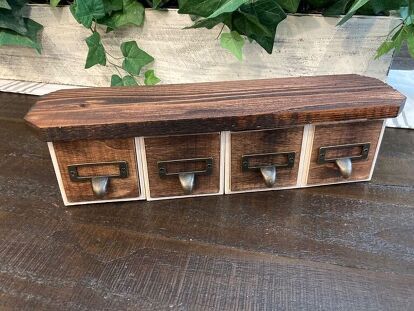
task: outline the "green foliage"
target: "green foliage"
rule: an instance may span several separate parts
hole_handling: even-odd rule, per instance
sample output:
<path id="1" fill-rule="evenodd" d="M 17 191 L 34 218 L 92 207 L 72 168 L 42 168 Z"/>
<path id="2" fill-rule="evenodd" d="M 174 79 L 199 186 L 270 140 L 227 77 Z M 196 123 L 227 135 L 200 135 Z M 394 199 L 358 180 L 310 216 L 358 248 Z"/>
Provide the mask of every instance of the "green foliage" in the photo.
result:
<path id="1" fill-rule="evenodd" d="M 207 17 L 210 18 L 214 18 L 224 13 L 229 13 L 234 11 L 239 8 L 242 4 L 246 3 L 249 0 L 225 0 L 220 6 L 220 7 Z"/>
<path id="2" fill-rule="evenodd" d="M 85 66 L 85 69 L 89 68 L 97 64 L 104 65 L 105 67 L 106 63 L 106 56 L 104 47 L 103 47 L 99 33 L 95 31 L 92 35 L 85 40 L 87 44 L 88 48 L 88 53 Z"/>
<path id="3" fill-rule="evenodd" d="M 343 24 L 348 20 L 356 13 L 358 9 L 362 8 L 369 0 L 356 0 L 347 13 L 341 20 L 338 24 L 338 25 L 342 25 Z"/>
<path id="4" fill-rule="evenodd" d="M 113 14 L 107 15 L 103 18 L 97 21 L 101 24 L 108 26 L 111 29 L 117 29 L 121 27 L 131 25 L 140 26 L 143 24 L 145 11 L 143 5 L 135 0 L 123 0 L 122 9 L 118 11 L 113 10 L 114 7 L 111 7 Z"/>
<path id="5" fill-rule="evenodd" d="M 296 13 L 300 2 L 300 0 L 277 0 L 278 4 L 284 9 L 291 13 Z"/>
<path id="6" fill-rule="evenodd" d="M 128 75 L 123 77 L 123 78 L 117 75 L 112 75 L 111 80 L 111 86 L 137 86 L 138 84 L 133 76 Z"/>
<path id="7" fill-rule="evenodd" d="M 13 11 L 11 10 L 4 9 L 0 9 L 0 28 L 7 29 L 11 30 L 18 33 L 22 35 L 26 35 L 28 31 L 25 24 L 24 18 L 20 15 L 15 15 Z"/>
<path id="8" fill-rule="evenodd" d="M 397 28 L 393 29 L 382 45 L 378 48 L 376 58 L 395 50 L 399 50 L 405 43 L 414 59 L 414 0 L 247 0 L 178 0 L 179 14 L 190 14 L 194 24 L 185 28 L 204 28 L 211 29 L 217 26 L 227 27 L 229 31 L 222 34 L 220 30 L 220 43 L 222 47 L 228 50 L 240 60 L 244 57 L 242 53 L 246 39 L 250 42 L 256 41 L 267 53 L 272 53 L 278 25 L 285 19 L 288 13 L 296 13 L 301 2 L 301 8 L 317 9 L 327 16 L 345 15 L 337 25 L 342 25 L 355 14 L 388 15 L 392 12 L 400 12 L 402 23 Z M 159 83 L 159 79 L 151 69 L 142 74 L 142 68 L 152 63 L 154 58 L 138 47 L 137 41 L 123 42 L 120 48 L 122 55 L 113 56 L 106 51 L 100 34 L 101 28 L 97 25 L 103 25 L 107 32 L 114 31 L 122 27 L 139 27 L 143 25 L 145 17 L 144 5 L 149 5 L 156 9 L 164 7 L 170 0 L 74 0 L 70 7 L 72 14 L 78 22 L 91 31 L 91 35 L 85 39 L 88 49 L 85 68 L 89 68 L 95 65 L 111 66 L 119 73 L 113 75 L 111 79 L 111 85 L 126 86 L 145 84 L 152 85 Z M 41 42 L 38 38 L 43 26 L 23 16 L 23 9 L 29 0 L 0 0 L 0 45 L 18 45 L 33 48 L 41 53 Z M 57 6 L 61 0 L 50 0 L 51 6 Z"/>
<path id="9" fill-rule="evenodd" d="M 281 5 L 286 6 L 295 11 L 299 2 L 296 0 L 281 0 L 277 1 L 271 0 L 242 1 L 218 0 L 205 1 L 193 0 L 181 0 L 179 3 L 179 13 L 196 15 L 205 18 L 195 23 L 192 27 L 195 28 L 205 27 L 210 29 L 218 24 L 223 23 L 232 31 L 236 31 L 237 33 L 255 41 L 263 47 L 268 53 L 272 53 L 277 25 L 287 17 Z"/>
<path id="10" fill-rule="evenodd" d="M 349 4 L 352 0 L 338 0 L 340 1 L 335 1 L 333 4 L 323 11 L 323 15 L 328 16 L 335 16 L 343 14 L 346 12 L 346 8 L 347 8 Z"/>
<path id="11" fill-rule="evenodd" d="M 25 6 L 28 0 L 0 0 L 0 46 L 23 46 L 36 49 L 40 54 L 41 50 L 41 43 L 39 39 L 39 34 L 43 28 L 43 26 L 32 20 L 23 16 L 22 8 Z"/>
<path id="12" fill-rule="evenodd" d="M 243 37 L 236 31 L 233 31 L 229 33 L 224 33 L 221 35 L 220 42 L 221 46 L 226 49 L 230 51 L 235 57 L 241 61 L 242 61 L 242 50 L 245 43 L 245 41 Z"/>
<path id="13" fill-rule="evenodd" d="M 28 1 L 26 0 L 0 0 L 0 46 L 22 46 L 36 49 L 40 54 L 41 50 L 41 43 L 39 39 L 39 34 L 43 28 L 43 26 L 29 18 L 23 17 L 22 9 Z"/>
<path id="14" fill-rule="evenodd" d="M 145 72 L 145 76 L 144 83 L 146 85 L 154 85 L 158 84 L 161 80 L 155 75 L 154 70 L 148 70 Z"/>
<path id="15" fill-rule="evenodd" d="M 11 7 L 6 0 L 0 0 L 0 9 L 12 10 L 11 9 Z"/>
<path id="16" fill-rule="evenodd" d="M 76 20 L 81 24 L 87 28 L 91 28 L 92 24 L 94 20 L 101 18 L 105 16 L 105 10 L 104 5 L 102 0 L 77 0 L 72 4 L 70 8 L 73 15 Z"/>
<path id="17" fill-rule="evenodd" d="M 125 58 L 121 67 L 129 73 L 135 75 L 139 75 L 141 68 L 149 64 L 154 61 L 154 58 L 148 54 L 144 51 L 140 49 L 135 41 L 128 41 L 130 42 L 125 42 L 121 44 L 121 49 L 122 53 Z"/>
<path id="18" fill-rule="evenodd" d="M 152 6 L 154 9 L 159 8 L 162 2 L 162 0 L 153 0 L 152 2 Z"/>
<path id="19" fill-rule="evenodd" d="M 39 54 L 42 48 L 40 43 L 38 34 L 43 28 L 43 26 L 28 18 L 24 18 L 25 26 L 27 30 L 26 35 L 22 35 L 18 33 L 8 29 L 0 29 L 0 46 L 7 45 L 12 45 L 23 46 L 36 49 Z"/>
<path id="20" fill-rule="evenodd" d="M 223 22 L 226 26 L 227 25 L 231 24 L 231 14 L 223 14 L 213 18 L 208 18 L 196 20 L 194 24 L 191 26 L 185 27 L 185 29 L 196 28 L 204 28 L 211 29 L 217 25 Z"/>
<path id="21" fill-rule="evenodd" d="M 170 1 L 171 0 L 152 0 L 152 6 L 152 8 L 157 9 L 159 9 Z M 151 0 L 147 0 L 147 2 L 150 1 L 151 1 Z"/>
<path id="22" fill-rule="evenodd" d="M 123 8 L 123 0 L 103 0 L 104 8 L 107 15 L 105 16 L 110 16 L 110 14 L 114 11 L 121 11 Z"/>
<path id="23" fill-rule="evenodd" d="M 140 72 L 142 68 L 154 61 L 154 58 L 144 51 L 140 49 L 135 41 L 123 42 L 120 47 L 123 57 L 117 57 L 113 56 L 106 51 L 96 26 L 101 25 L 107 26 L 107 32 L 128 26 L 141 26 L 144 21 L 144 16 L 145 12 L 144 7 L 141 3 L 135 0 L 76 0 L 71 6 L 71 11 L 75 19 L 81 24 L 92 31 L 92 35 L 85 39 L 88 49 L 88 54 L 86 60 L 85 68 L 89 68 L 97 64 L 106 66 L 108 64 L 112 66 L 118 71 L 119 75 L 114 74 L 111 78 L 111 86 L 130 86 L 139 85 L 138 80 L 144 80 L 144 84 L 151 83 L 155 84 L 161 81 L 155 76 L 154 71 L 140 78 Z M 117 63 L 119 59 L 123 59 L 122 64 Z M 121 70 L 125 72 L 122 78 Z"/>
<path id="24" fill-rule="evenodd" d="M 406 25 L 402 26 L 394 33 L 392 37 L 381 44 L 377 51 L 375 58 L 379 58 L 379 57 L 388 53 L 394 49 L 398 52 L 401 48 L 404 42 L 407 42 L 408 47 L 410 55 L 414 57 L 414 24 L 409 24 L 411 25 Z"/>
<path id="25" fill-rule="evenodd" d="M 286 14 L 280 6 L 274 0 L 259 0 L 257 1 L 248 3 L 242 6 L 239 13 L 235 15 L 233 23 L 233 30 L 245 35 L 251 39 L 254 40 L 266 50 L 269 54 L 272 53 L 276 32 L 278 24 L 286 18 Z"/>
<path id="26" fill-rule="evenodd" d="M 412 35 L 407 38 L 407 44 L 409 53 L 412 58 L 414 58 L 414 35 Z"/>
<path id="27" fill-rule="evenodd" d="M 228 1 L 224 0 L 207 0 L 203 1 L 197 0 L 178 0 L 179 8 L 178 13 L 183 14 L 190 14 L 202 17 L 207 17 L 214 13 L 221 6 Z"/>
<path id="28" fill-rule="evenodd" d="M 54 7 L 56 7 L 60 2 L 60 0 L 50 0 L 50 5 Z"/>

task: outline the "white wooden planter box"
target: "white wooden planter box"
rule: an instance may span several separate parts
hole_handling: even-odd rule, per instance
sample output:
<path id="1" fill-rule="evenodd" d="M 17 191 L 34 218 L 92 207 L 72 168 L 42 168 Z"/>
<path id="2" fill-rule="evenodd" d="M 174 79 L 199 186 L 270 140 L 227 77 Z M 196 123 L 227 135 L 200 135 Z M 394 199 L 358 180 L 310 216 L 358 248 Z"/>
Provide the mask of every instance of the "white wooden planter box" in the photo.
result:
<path id="1" fill-rule="evenodd" d="M 220 47 L 217 37 L 221 28 L 184 30 L 183 28 L 192 24 L 189 15 L 179 15 L 176 10 L 162 11 L 147 10 L 143 28 L 129 27 L 103 35 L 103 41 L 109 53 L 113 55 L 122 56 L 119 48 L 121 41 L 137 40 L 139 46 L 156 58 L 153 67 L 163 83 L 181 83 L 311 75 L 355 73 L 385 80 L 393 55 L 387 55 L 374 61 L 375 51 L 391 29 L 399 23 L 399 19 L 386 17 L 353 17 L 343 26 L 337 28 L 338 18 L 329 18 L 318 15 L 291 15 L 279 25 L 273 54 L 269 55 L 261 47 L 254 43 L 244 45 L 244 61 L 240 62 L 227 51 Z M 111 75 L 117 73 L 113 67 L 96 66 L 86 70 L 84 66 L 87 53 L 85 38 L 90 35 L 89 31 L 75 21 L 70 12 L 68 7 L 52 8 L 46 5 L 31 5 L 28 13 L 30 17 L 44 26 L 42 37 L 43 50 L 41 56 L 33 49 L 17 47 L 0 47 L 0 79 L 6 79 L 47 83 L 75 86 L 109 86 Z"/>

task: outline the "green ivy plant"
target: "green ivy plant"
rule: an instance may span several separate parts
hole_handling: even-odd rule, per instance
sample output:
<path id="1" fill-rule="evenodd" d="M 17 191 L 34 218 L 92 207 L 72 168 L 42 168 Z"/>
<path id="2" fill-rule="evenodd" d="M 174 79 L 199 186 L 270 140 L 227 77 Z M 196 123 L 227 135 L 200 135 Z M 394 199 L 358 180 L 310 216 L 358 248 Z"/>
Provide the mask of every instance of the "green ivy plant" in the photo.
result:
<path id="1" fill-rule="evenodd" d="M 393 50 L 399 50 L 406 43 L 410 54 L 414 59 L 414 0 L 222 0 L 178 0 L 178 14 L 189 14 L 194 22 L 189 28 L 205 28 L 210 29 L 218 25 L 222 25 L 219 36 L 221 45 L 241 61 L 246 40 L 250 42 L 254 41 L 266 51 L 272 54 L 277 27 L 290 13 L 303 12 L 319 12 L 326 16 L 335 16 L 344 15 L 338 24 L 339 27 L 355 14 L 378 15 L 400 14 L 402 22 L 392 30 L 386 39 L 379 47 L 375 56 L 377 58 Z M 176 5 L 174 0 L 74 0 L 70 5 L 70 9 L 77 22 L 92 32 L 85 40 L 88 50 L 85 65 L 85 69 L 97 65 L 113 67 L 116 72 L 111 78 L 111 86 L 154 85 L 161 81 L 148 66 L 155 61 L 153 57 L 139 47 L 136 41 L 123 42 L 120 47 L 119 55 L 113 55 L 108 52 L 102 39 L 106 33 L 125 27 L 142 27 L 145 17 L 145 7 L 160 9 Z M 23 11 L 29 0 L 0 0 L 0 45 L 18 45 L 33 48 L 41 53 L 40 33 L 43 26 L 24 16 Z M 58 6 L 62 0 L 49 0 L 52 6 Z M 228 31 L 222 32 L 226 26 Z"/>
<path id="2" fill-rule="evenodd" d="M 144 21 L 145 10 L 143 5 L 135 0 L 76 0 L 69 6 L 72 13 L 77 22 L 91 31 L 91 35 L 85 40 L 88 47 L 88 52 L 86 60 L 85 69 L 99 64 L 105 66 L 108 64 L 114 67 L 118 74 L 111 75 L 111 86 L 130 86 L 142 84 L 149 85 L 157 84 L 160 80 L 155 75 L 154 70 L 148 70 L 142 75 L 141 69 L 153 62 L 154 58 L 139 47 L 136 41 L 123 42 L 120 47 L 121 57 L 111 55 L 105 48 L 98 30 L 98 26 L 102 26 L 108 32 L 116 30 L 123 27 L 132 26 L 141 26 Z M 54 0 L 56 5 L 60 1 Z M 118 60 L 123 59 L 122 64 Z"/>

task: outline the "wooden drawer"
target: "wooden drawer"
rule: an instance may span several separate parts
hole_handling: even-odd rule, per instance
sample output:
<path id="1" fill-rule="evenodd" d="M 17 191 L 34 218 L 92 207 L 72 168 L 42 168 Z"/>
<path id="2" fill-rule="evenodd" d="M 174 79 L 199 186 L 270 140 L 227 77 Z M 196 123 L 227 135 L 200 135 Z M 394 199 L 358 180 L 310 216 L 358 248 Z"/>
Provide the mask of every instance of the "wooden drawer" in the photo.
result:
<path id="1" fill-rule="evenodd" d="M 144 199 L 143 180 L 140 180 L 134 137 L 126 139 L 94 140 L 82 140 L 70 142 L 59 142 L 49 143 L 49 146 L 65 204 L 66 205 L 107 201 L 115 200 L 119 201 L 121 200 Z"/>
<path id="2" fill-rule="evenodd" d="M 144 165 L 147 195 L 147 199 L 154 199 L 203 195 L 218 194 L 223 193 L 223 176 L 224 172 L 223 163 L 224 154 L 221 153 L 222 145 L 221 133 L 204 134 L 154 137 L 146 137 L 143 144 L 145 153 L 144 160 Z"/>
<path id="3" fill-rule="evenodd" d="M 313 145 L 311 151 L 309 170 L 307 181 L 307 185 L 315 185 L 357 181 L 370 180 L 374 166 L 380 140 L 382 136 L 384 120 L 376 120 L 374 121 L 367 121 L 343 123 L 332 124 L 316 125 L 314 130 Z"/>
<path id="4" fill-rule="evenodd" d="M 226 183 L 226 193 L 237 192 L 278 189 L 297 186 L 297 182 L 304 127 L 292 127 L 292 128 L 239 132 L 230 132 L 227 140 Z"/>

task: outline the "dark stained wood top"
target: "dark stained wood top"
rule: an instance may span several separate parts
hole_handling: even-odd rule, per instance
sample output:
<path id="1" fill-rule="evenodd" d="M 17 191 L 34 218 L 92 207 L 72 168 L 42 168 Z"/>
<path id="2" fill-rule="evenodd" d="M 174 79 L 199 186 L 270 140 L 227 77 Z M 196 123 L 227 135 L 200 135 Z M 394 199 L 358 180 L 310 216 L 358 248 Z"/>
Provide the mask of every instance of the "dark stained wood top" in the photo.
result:
<path id="1" fill-rule="evenodd" d="M 123 88 L 101 88 L 62 90 L 42 97 L 31 110 L 25 119 L 46 141 L 84 139 L 93 139 L 192 133 L 201 133 L 228 130 L 241 130 L 271 128 L 310 123 L 357 119 L 376 119 L 397 116 L 406 98 L 390 87 L 377 79 L 354 75 L 325 76 L 222 82 Z"/>
<path id="2" fill-rule="evenodd" d="M 123 202 L 64 208 L 46 145 L 35 139 L 22 120 L 24 115 L 37 97 L 0 93 L 0 229 L 0 310 L 278 310 L 414 310 L 414 131 L 386 129 L 372 182 L 291 190 L 148 202 Z"/>

